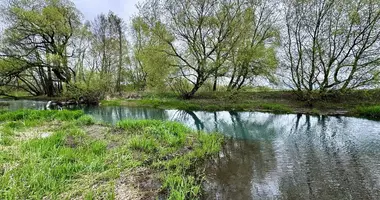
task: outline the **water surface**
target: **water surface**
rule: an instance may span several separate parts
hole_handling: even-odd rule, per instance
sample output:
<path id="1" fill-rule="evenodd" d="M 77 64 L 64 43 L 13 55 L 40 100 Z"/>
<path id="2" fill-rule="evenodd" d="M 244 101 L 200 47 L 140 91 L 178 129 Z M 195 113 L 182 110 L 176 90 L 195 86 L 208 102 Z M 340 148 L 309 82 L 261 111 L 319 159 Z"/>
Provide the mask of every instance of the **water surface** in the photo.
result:
<path id="1" fill-rule="evenodd" d="M 253 112 L 197 112 L 140 108 L 112 107 L 83 107 L 84 112 L 93 116 L 98 120 L 110 123 L 114 123 L 123 119 L 152 119 L 178 121 L 194 129 L 210 132 L 217 131 L 231 137 L 227 142 L 217 158 L 210 163 L 207 169 L 208 184 L 205 185 L 207 195 L 206 199 L 329 199 L 380 199 L 380 122 L 362 119 L 346 117 L 315 117 L 303 115 L 281 115 Z M 23 108 L 44 109 L 46 102 L 24 101 L 12 101 L 10 106 L 11 110 Z"/>

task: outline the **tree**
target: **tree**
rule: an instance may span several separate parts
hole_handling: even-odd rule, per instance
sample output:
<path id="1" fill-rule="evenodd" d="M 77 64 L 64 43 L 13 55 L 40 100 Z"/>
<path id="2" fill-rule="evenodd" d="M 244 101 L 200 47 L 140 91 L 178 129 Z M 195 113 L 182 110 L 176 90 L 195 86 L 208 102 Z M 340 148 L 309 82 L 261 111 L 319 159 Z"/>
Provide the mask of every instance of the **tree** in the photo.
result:
<path id="1" fill-rule="evenodd" d="M 240 26 L 245 26 L 239 39 L 237 46 L 231 55 L 231 64 L 233 67 L 229 72 L 228 76 L 230 80 L 228 86 L 228 90 L 232 90 L 234 89 L 238 90 L 247 83 L 247 81 L 259 76 L 265 77 L 274 80 L 274 72 L 277 68 L 278 64 L 276 52 L 278 45 L 279 37 L 279 33 L 276 22 L 279 18 L 278 2 L 274 1 L 271 2 L 267 1 L 248 1 L 243 15 L 242 16 L 245 24 Z"/>
<path id="2" fill-rule="evenodd" d="M 75 74 L 73 70 L 69 65 L 69 58 L 73 56 L 70 47 L 72 39 L 80 25 L 80 14 L 71 2 L 66 0 L 10 0 L 1 4 L 2 16 L 5 25 L 5 29 L 0 52 L 0 56 L 4 58 L 20 65 L 15 67 L 17 70 L 12 69 L 11 75 L 23 83 L 23 86 L 18 85 L 18 87 L 25 88 L 36 95 L 44 94 L 51 96 L 58 94 L 62 91 L 62 83 L 69 83 Z"/>
<path id="3" fill-rule="evenodd" d="M 91 51 L 92 52 L 91 56 L 93 60 L 94 69 L 96 69 L 100 74 L 100 78 L 104 80 L 105 84 L 105 88 L 107 92 L 121 92 L 122 75 L 126 68 L 125 66 L 128 60 L 127 57 L 127 51 L 123 51 L 127 48 L 127 41 L 124 34 L 124 23 L 122 19 L 114 14 L 111 11 L 108 15 L 100 14 L 90 25 L 92 34 Z"/>
<path id="4" fill-rule="evenodd" d="M 286 8 L 286 24 L 287 34 L 283 35 L 286 58 L 283 63 L 289 73 L 290 79 L 287 84 L 296 90 L 306 94 L 306 98 L 311 98 L 310 96 L 313 91 L 318 91 L 322 94 L 334 90 L 345 92 L 351 89 L 366 87 L 371 86 L 378 80 L 380 72 L 380 57 L 378 53 L 380 49 L 380 2 L 375 0 L 346 0 L 342 1 L 334 0 L 315 0 L 305 1 L 285 0 L 284 5 Z"/>
<path id="5" fill-rule="evenodd" d="M 211 0 L 194 1 L 188 0 L 183 1 L 177 0 L 148 0 L 141 9 L 144 19 L 152 24 L 161 24 L 170 34 L 163 34 L 162 29 L 156 29 L 153 33 L 163 41 L 164 41 L 171 47 L 170 51 L 165 51 L 166 55 L 176 58 L 179 62 L 174 65 L 180 75 L 192 84 L 192 88 L 188 91 L 184 91 L 183 98 L 192 98 L 204 83 L 217 72 L 222 65 L 215 62 L 223 63 L 223 60 L 216 61 L 215 53 L 219 50 L 225 51 L 222 57 L 227 57 L 233 47 L 225 44 L 233 45 L 233 40 L 239 35 L 234 29 L 236 25 L 241 23 L 239 15 L 241 15 L 242 1 L 224 0 L 223 1 Z M 151 16 L 155 16 L 153 21 Z"/>
<path id="6" fill-rule="evenodd" d="M 167 56 L 166 51 L 170 51 L 170 47 L 167 43 L 156 36 L 153 32 L 157 32 L 161 31 L 163 35 L 164 34 L 168 34 L 166 30 L 159 24 L 155 24 L 155 26 L 149 26 L 149 24 L 145 22 L 143 18 L 139 17 L 134 18 L 132 23 L 133 51 L 133 61 L 134 59 L 133 68 L 130 75 L 132 82 L 134 82 L 137 88 L 142 90 L 149 89 L 161 89 L 167 87 L 168 80 L 169 76 L 173 70 L 172 66 L 175 61 L 171 58 Z"/>
<path id="7" fill-rule="evenodd" d="M 124 24 L 123 20 L 119 17 L 112 13 L 109 15 L 109 19 L 111 23 L 111 27 L 112 27 L 114 33 L 116 33 L 118 41 L 118 48 L 119 52 L 118 59 L 119 60 L 117 72 L 116 91 L 120 93 L 121 91 L 122 72 L 123 64 L 123 60 L 124 54 L 123 56 L 123 51 L 124 45 L 123 47 L 123 42 L 125 42 L 125 38 L 123 28 L 124 30 Z"/>

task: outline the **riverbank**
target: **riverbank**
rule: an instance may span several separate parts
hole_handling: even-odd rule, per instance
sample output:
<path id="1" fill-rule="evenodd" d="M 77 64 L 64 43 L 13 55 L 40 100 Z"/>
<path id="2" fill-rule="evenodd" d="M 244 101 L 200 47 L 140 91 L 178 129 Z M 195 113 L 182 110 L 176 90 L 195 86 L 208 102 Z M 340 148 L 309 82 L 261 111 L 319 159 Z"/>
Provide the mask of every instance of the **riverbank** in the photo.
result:
<path id="1" fill-rule="evenodd" d="M 347 94 L 342 94 L 338 95 L 334 94 L 329 95 L 323 98 L 318 98 L 308 102 L 300 100 L 298 96 L 293 91 L 266 91 L 244 92 L 199 92 L 193 99 L 187 100 L 182 99 L 173 93 L 126 93 L 120 97 L 110 97 L 100 102 L 100 106 L 117 106 L 140 107 L 166 109 L 174 109 L 196 111 L 250 111 L 269 112 L 279 114 L 298 114 L 321 115 L 344 116 L 362 117 L 374 119 L 380 119 L 380 89 L 376 90 L 357 90 Z M 52 98 L 43 96 L 32 97 L 28 96 L 21 96 L 17 99 L 44 101 L 67 101 L 67 98 L 61 97 L 56 97 Z"/>
<path id="2" fill-rule="evenodd" d="M 135 120 L 120 121 L 116 126 L 96 123 L 90 116 L 84 115 L 82 111 L 41 111 L 23 110 L 14 112 L 0 111 L 0 149 L 1 153 L 0 158 L 0 199 L 54 199 L 58 198 L 69 199 L 90 199 L 94 197 L 106 199 L 140 199 L 155 199 L 159 196 L 170 199 L 193 199 L 199 197 L 202 193 L 203 172 L 205 161 L 220 151 L 223 139 L 220 135 L 195 132 L 178 123 L 159 121 Z"/>
<path id="3" fill-rule="evenodd" d="M 194 99 L 186 100 L 180 99 L 171 93 L 166 94 L 160 93 L 156 94 L 148 93 L 137 95 L 140 99 L 134 99 L 118 98 L 110 100 L 101 101 L 101 106 L 117 106 L 144 107 L 166 109 L 171 109 L 190 110 L 195 111 L 199 110 L 204 111 L 254 111 L 278 113 L 321 115 L 334 115 L 345 116 L 366 117 L 380 119 L 380 110 L 377 105 L 380 105 L 380 90 L 364 90 L 362 91 L 355 91 L 349 94 L 336 96 L 332 95 L 325 98 L 315 100 L 311 102 L 300 101 L 296 94 L 290 91 L 276 91 L 254 92 L 241 92 L 237 93 L 217 92 L 199 93 Z"/>

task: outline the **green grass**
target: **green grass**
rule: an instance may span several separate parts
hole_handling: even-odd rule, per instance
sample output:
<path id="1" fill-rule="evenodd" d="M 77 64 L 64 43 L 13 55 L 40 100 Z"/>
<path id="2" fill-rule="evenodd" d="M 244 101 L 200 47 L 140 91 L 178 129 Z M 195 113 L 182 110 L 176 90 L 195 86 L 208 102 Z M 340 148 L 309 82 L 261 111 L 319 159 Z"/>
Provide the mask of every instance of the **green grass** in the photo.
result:
<path id="1" fill-rule="evenodd" d="M 52 110 L 46 110 L 42 111 L 34 110 L 17 110 L 19 111 L 9 112 L 1 112 L 0 115 L 0 122 L 3 121 L 24 121 L 45 120 L 49 121 L 54 120 L 61 120 L 66 121 L 71 120 L 75 120 L 83 116 L 84 115 L 83 111 L 70 111 L 64 110 L 59 112 Z"/>
<path id="2" fill-rule="evenodd" d="M 364 117 L 375 119 L 380 119 L 380 106 L 360 106 L 362 107 L 358 107 L 352 111 L 354 114 L 359 116 Z"/>
<path id="3" fill-rule="evenodd" d="M 263 109 L 274 112 L 275 113 L 291 113 L 293 112 L 292 109 L 285 105 L 273 103 L 265 103 L 261 105 L 260 105 Z"/>
<path id="4" fill-rule="evenodd" d="M 132 190 L 137 190 L 139 183 L 146 176 L 140 177 L 134 174 L 139 169 L 144 169 L 154 175 L 154 179 L 159 181 L 162 185 L 152 195 L 160 195 L 168 199 L 195 199 L 200 197 L 203 178 L 203 167 L 206 160 L 220 151 L 223 138 L 217 134 L 207 134 L 200 132 L 195 132 L 178 123 L 171 122 L 144 120 L 133 120 L 121 121 L 115 126 L 96 124 L 92 117 L 84 115 L 82 111 L 41 111 L 24 110 L 12 112 L 1 112 L 0 117 L 1 121 L 0 150 L 0 199 L 69 199 L 74 198 L 95 199 L 115 199 L 118 194 L 117 187 L 122 174 L 132 177 L 136 176 L 133 183 L 127 189 Z M 43 138 L 36 136 L 25 137 L 28 134 L 38 130 L 52 133 L 49 137 Z M 138 194 L 143 195 L 150 191 L 137 191 Z"/>

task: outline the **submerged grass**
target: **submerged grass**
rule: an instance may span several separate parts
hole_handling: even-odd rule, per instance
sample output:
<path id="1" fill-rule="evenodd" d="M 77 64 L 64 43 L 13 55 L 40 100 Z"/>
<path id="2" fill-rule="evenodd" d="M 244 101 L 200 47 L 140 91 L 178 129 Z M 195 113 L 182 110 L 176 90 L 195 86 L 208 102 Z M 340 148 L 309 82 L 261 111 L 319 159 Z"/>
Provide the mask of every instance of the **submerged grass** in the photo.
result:
<path id="1" fill-rule="evenodd" d="M 133 120 L 121 121 L 115 127 L 96 124 L 93 118 L 85 115 L 80 111 L 41 111 L 24 110 L 12 112 L 1 112 L 0 117 L 0 127 L 1 131 L 0 142 L 0 199 L 56 199 L 60 198 L 69 199 L 74 198 L 95 199 L 113 199 L 117 197 L 132 198 L 127 194 L 136 193 L 141 197 L 145 195 L 158 196 L 169 199 L 191 199 L 198 198 L 202 193 L 201 184 L 203 179 L 202 167 L 205 160 L 220 150 L 223 139 L 220 135 L 195 132 L 178 123 L 146 120 Z M 134 182 L 120 181 L 122 174 L 132 177 L 137 169 L 144 169 L 154 175 L 153 179 L 162 183 L 157 187 L 141 187 L 140 183 L 145 176 L 136 176 Z M 38 129 L 43 132 L 47 129 L 52 133 L 47 137 L 36 137 L 22 140 L 18 138 L 21 131 L 31 131 Z M 60 125 L 54 127 L 48 126 L 53 122 Z M 131 191 L 124 194 L 119 191 Z"/>

